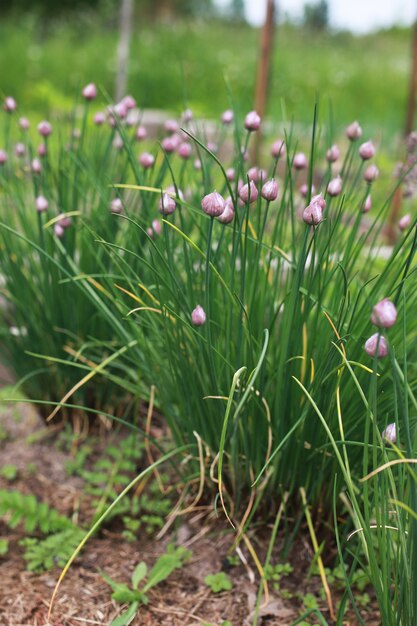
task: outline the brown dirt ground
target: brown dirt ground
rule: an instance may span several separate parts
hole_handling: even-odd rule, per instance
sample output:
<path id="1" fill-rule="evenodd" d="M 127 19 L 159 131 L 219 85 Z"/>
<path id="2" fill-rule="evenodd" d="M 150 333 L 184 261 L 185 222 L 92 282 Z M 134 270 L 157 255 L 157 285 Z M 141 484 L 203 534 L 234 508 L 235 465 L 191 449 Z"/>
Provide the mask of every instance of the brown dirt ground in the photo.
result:
<path id="1" fill-rule="evenodd" d="M 70 569 L 62 584 L 49 623 L 47 618 L 49 601 L 60 572 L 59 568 L 39 575 L 26 571 L 19 540 L 25 536 L 20 527 L 12 531 L 0 520 L 0 538 L 8 538 L 10 543 L 9 553 L 0 560 L 0 626 L 72 626 L 107 625 L 125 609 L 111 599 L 111 591 L 97 570 L 102 569 L 115 580 L 128 582 L 135 566 L 143 559 L 150 567 L 171 540 L 192 549 L 192 559 L 183 567 L 149 593 L 149 605 L 140 609 L 131 626 L 197 626 L 203 624 L 219 625 L 227 619 L 235 626 L 252 626 L 258 585 L 253 579 L 256 569 L 247 553 L 248 565 L 233 567 L 229 572 L 233 582 L 233 591 L 213 594 L 204 583 L 205 575 L 220 571 L 234 537 L 205 510 L 182 521 L 174 533 L 158 541 L 148 539 L 127 543 L 111 527 L 89 541 L 85 549 Z M 67 455 L 52 445 L 50 438 L 41 438 L 28 445 L 26 438 L 29 433 L 42 433 L 44 424 L 30 404 L 18 404 L 0 408 L 0 424 L 7 437 L 0 442 L 0 466 L 10 462 L 18 468 L 17 479 L 11 483 L 0 478 L 0 489 L 16 489 L 36 496 L 67 515 L 73 515 L 78 508 L 84 484 L 81 479 L 67 476 L 64 467 Z M 290 557 L 295 572 L 284 581 L 287 591 L 319 594 L 320 584 L 316 578 L 306 578 L 312 554 L 307 537 L 300 540 Z M 285 600 L 272 590 L 269 603 L 261 609 L 257 626 L 290 626 L 299 615 L 299 603 L 293 600 Z M 363 613 L 364 622 L 370 626 L 377 626 L 379 622 L 375 606 L 369 606 Z M 266 550 L 254 537 L 253 542 L 261 552 Z M 354 626 L 357 622 L 348 618 L 343 625 Z M 327 616 L 325 602 L 320 603 L 323 614 Z"/>

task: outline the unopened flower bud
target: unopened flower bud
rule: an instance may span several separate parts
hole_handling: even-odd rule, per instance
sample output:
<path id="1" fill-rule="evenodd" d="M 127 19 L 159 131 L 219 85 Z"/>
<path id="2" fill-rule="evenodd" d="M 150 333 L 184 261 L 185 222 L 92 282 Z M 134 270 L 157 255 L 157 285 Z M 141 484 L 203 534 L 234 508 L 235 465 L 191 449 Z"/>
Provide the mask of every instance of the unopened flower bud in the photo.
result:
<path id="1" fill-rule="evenodd" d="M 406 214 L 399 220 L 398 225 L 400 230 L 402 231 L 406 230 L 410 227 L 411 223 L 411 216 L 410 214 Z"/>
<path id="2" fill-rule="evenodd" d="M 122 136 L 120 134 L 116 134 L 113 140 L 113 142 L 112 144 L 114 149 L 119 150 L 120 150 L 123 148 L 124 144 Z"/>
<path id="3" fill-rule="evenodd" d="M 25 117 L 21 117 L 19 120 L 19 127 L 23 130 L 28 130 L 30 126 L 30 124 L 29 120 Z"/>
<path id="4" fill-rule="evenodd" d="M 156 219 L 155 218 L 152 222 L 152 227 L 155 234 L 160 235 L 162 230 L 160 221 Z"/>
<path id="5" fill-rule="evenodd" d="M 42 170 L 42 166 L 41 162 L 38 158 L 34 158 L 31 163 L 31 169 L 34 174 L 40 174 Z"/>
<path id="6" fill-rule="evenodd" d="M 326 202 L 322 194 L 321 193 L 316 195 L 311 198 L 311 204 L 313 203 L 317 203 L 323 211 L 326 207 Z"/>
<path id="7" fill-rule="evenodd" d="M 340 176 L 335 177 L 337 178 L 332 179 L 329 183 L 327 188 L 327 192 L 331 197 L 335 197 L 339 195 L 340 195 L 342 188 L 342 180 Z"/>
<path id="8" fill-rule="evenodd" d="M 177 152 L 180 157 L 185 160 L 189 158 L 192 152 L 192 148 L 190 144 L 187 142 L 182 142 L 178 147 L 178 148 Z"/>
<path id="9" fill-rule="evenodd" d="M 258 191 L 255 184 L 252 179 L 249 184 L 243 185 L 238 192 L 239 197 L 244 204 L 248 203 L 248 200 L 250 204 L 251 204 L 257 201 L 258 195 Z"/>
<path id="10" fill-rule="evenodd" d="M 208 215 L 212 217 L 219 217 L 223 212 L 225 208 L 225 201 L 223 197 L 215 191 L 209 194 L 208 194 L 202 199 L 201 204 L 203 211 Z"/>
<path id="11" fill-rule="evenodd" d="M 128 111 L 128 109 L 124 101 L 122 100 L 113 107 L 111 112 L 114 118 L 114 116 L 118 117 L 122 120 L 126 118 Z"/>
<path id="12" fill-rule="evenodd" d="M 95 125 L 100 126 L 103 124 L 104 124 L 106 118 L 105 113 L 101 112 L 97 112 L 94 116 L 93 121 Z"/>
<path id="13" fill-rule="evenodd" d="M 145 152 L 141 154 L 139 158 L 139 162 L 142 167 L 146 169 L 153 167 L 154 163 L 155 163 L 155 159 L 153 155 L 147 152 Z"/>
<path id="14" fill-rule="evenodd" d="M 207 144 L 207 149 L 211 152 L 215 154 L 217 153 L 218 149 L 218 145 L 215 143 L 211 141 L 210 140 Z"/>
<path id="15" fill-rule="evenodd" d="M 189 108 L 188 108 L 184 110 L 181 117 L 184 122 L 187 123 L 191 122 L 193 118 L 193 113 L 191 109 Z"/>
<path id="16" fill-rule="evenodd" d="M 224 125 L 227 125 L 232 123 L 234 119 L 234 115 L 233 111 L 229 109 L 229 110 L 224 111 L 221 116 L 221 120 Z"/>
<path id="17" fill-rule="evenodd" d="M 396 443 L 397 438 L 396 435 L 396 424 L 394 423 L 390 423 L 392 424 L 388 424 L 381 434 L 382 438 L 386 439 L 392 443 Z"/>
<path id="18" fill-rule="evenodd" d="M 194 169 L 198 171 L 202 169 L 201 159 L 196 158 L 193 163 Z"/>
<path id="19" fill-rule="evenodd" d="M 68 228 L 71 226 L 72 222 L 71 217 L 67 215 L 64 213 L 63 213 L 59 215 L 59 220 L 56 222 L 64 229 Z"/>
<path id="20" fill-rule="evenodd" d="M 376 151 L 372 141 L 368 141 L 360 145 L 359 152 L 360 157 L 364 160 L 368 160 L 374 157 Z"/>
<path id="21" fill-rule="evenodd" d="M 110 211 L 115 214 L 121 214 L 123 210 L 123 204 L 121 199 L 119 198 L 113 198 L 110 204 Z"/>
<path id="22" fill-rule="evenodd" d="M 261 192 L 262 198 L 263 198 L 269 202 L 269 201 L 273 201 L 277 198 L 278 194 L 278 185 L 275 179 L 271 179 L 267 181 L 266 181 L 263 186 Z"/>
<path id="23" fill-rule="evenodd" d="M 364 173 L 364 179 L 369 183 L 370 183 L 377 179 L 379 175 L 379 171 L 378 167 L 374 164 L 370 164 L 366 169 Z"/>
<path id="24" fill-rule="evenodd" d="M 204 309 L 199 305 L 197 305 L 191 314 L 191 320 L 194 326 L 203 326 L 206 321 L 206 315 Z"/>
<path id="25" fill-rule="evenodd" d="M 64 235 L 64 231 L 65 233 L 63 226 L 59 223 L 55 223 L 54 228 L 54 233 L 58 238 L 62 238 Z"/>
<path id="26" fill-rule="evenodd" d="M 271 153 L 272 157 L 277 159 L 284 156 L 285 154 L 285 143 L 283 140 L 279 139 L 274 142 L 271 147 Z"/>
<path id="27" fill-rule="evenodd" d="M 44 120 L 39 123 L 37 128 L 40 135 L 44 137 L 45 137 L 49 136 L 52 132 L 52 127 L 50 123 L 48 121 Z"/>
<path id="28" fill-rule="evenodd" d="M 146 230 L 147 235 L 151 238 L 153 238 L 154 232 L 152 228 L 150 227 L 149 226 Z"/>
<path id="29" fill-rule="evenodd" d="M 233 221 L 234 217 L 234 210 L 232 201 L 230 197 L 226 199 L 225 204 L 225 208 L 221 215 L 218 218 L 219 221 L 224 224 L 228 224 Z"/>
<path id="30" fill-rule="evenodd" d="M 358 122 L 354 120 L 346 129 L 346 134 L 347 138 L 351 141 L 355 141 L 361 137 L 362 135 L 362 129 Z"/>
<path id="31" fill-rule="evenodd" d="M 306 197 L 308 193 L 308 185 L 304 183 L 304 184 L 300 186 L 299 190 L 300 194 L 304 197 Z M 316 191 L 314 184 L 312 184 L 311 189 L 311 194 L 314 195 Z"/>
<path id="32" fill-rule="evenodd" d="M 174 134 L 172 137 L 166 137 L 162 140 L 161 145 L 163 149 L 166 153 L 170 153 L 175 152 L 179 144 L 178 139 Z"/>
<path id="33" fill-rule="evenodd" d="M 255 111 L 251 111 L 246 115 L 244 124 L 246 129 L 251 132 L 253 131 L 257 131 L 259 128 L 261 123 L 261 119 L 257 112 Z"/>
<path id="34" fill-rule="evenodd" d="M 147 131 L 145 127 L 141 125 L 136 129 L 135 138 L 136 136 L 136 140 L 141 141 L 147 138 Z"/>
<path id="35" fill-rule="evenodd" d="M 374 333 L 365 343 L 364 348 L 367 354 L 373 358 L 376 354 L 380 358 L 386 357 L 388 353 L 388 345 L 384 336 L 378 333 Z M 377 346 L 378 348 L 378 354 L 377 351 Z"/>
<path id="36" fill-rule="evenodd" d="M 43 196 L 38 196 L 35 201 L 35 205 L 36 209 L 39 213 L 46 211 L 48 208 L 48 203 L 47 199 Z"/>
<path id="37" fill-rule="evenodd" d="M 233 181 L 235 178 L 235 169 L 233 168 L 228 168 L 226 171 L 226 176 L 229 181 Z"/>
<path id="38" fill-rule="evenodd" d="M 374 306 L 371 316 L 371 323 L 378 327 L 383 328 L 388 328 L 392 327 L 395 323 L 397 319 L 397 311 L 395 306 L 388 298 L 384 298 Z"/>
<path id="39" fill-rule="evenodd" d="M 0 165 L 4 165 L 7 162 L 8 158 L 7 154 L 4 150 L 0 149 Z"/>
<path id="40" fill-rule="evenodd" d="M 340 150 L 338 146 L 334 144 L 327 150 L 326 154 L 326 158 L 329 163 L 332 163 L 338 160 L 340 156 Z"/>
<path id="41" fill-rule="evenodd" d="M 320 203 L 312 200 L 310 204 L 304 209 L 303 214 L 303 220 L 306 224 L 311 225 L 317 225 L 321 223 L 323 219 L 323 210 Z"/>
<path id="42" fill-rule="evenodd" d="M 306 155 L 304 153 L 300 152 L 300 153 L 295 154 L 293 161 L 293 167 L 297 170 L 301 170 L 307 168 L 308 163 Z"/>
<path id="43" fill-rule="evenodd" d="M 124 106 L 127 111 L 134 109 L 136 106 L 136 100 L 131 95 L 127 95 L 123 97 L 121 102 L 122 102 Z"/>
<path id="44" fill-rule="evenodd" d="M 38 146 L 38 147 L 37 151 L 39 156 L 42 157 L 46 156 L 47 154 L 47 149 L 46 144 L 42 143 Z"/>
<path id="45" fill-rule="evenodd" d="M 83 88 L 82 93 L 83 97 L 88 101 L 94 100 L 97 96 L 97 89 L 94 83 L 89 83 Z"/>
<path id="46" fill-rule="evenodd" d="M 365 213 L 369 212 L 371 210 L 372 206 L 372 199 L 370 195 L 368 195 L 365 200 L 362 207 L 362 212 Z"/>
<path id="47" fill-rule="evenodd" d="M 15 148 L 15 152 L 16 156 L 21 157 L 25 155 L 26 149 L 24 144 L 20 142 L 16 144 Z"/>
<path id="48" fill-rule="evenodd" d="M 5 98 L 4 105 L 4 110 L 9 113 L 11 113 L 15 111 L 17 107 L 17 106 L 16 102 L 14 98 L 10 96 L 9 96 Z"/>
<path id="49" fill-rule="evenodd" d="M 173 213 L 175 211 L 176 207 L 176 203 L 174 199 L 166 192 L 164 192 L 159 202 L 159 212 L 163 214 L 164 215 L 169 215 Z"/>
<path id="50" fill-rule="evenodd" d="M 165 121 L 164 126 L 165 131 L 169 133 L 176 133 L 179 129 L 179 125 L 177 121 L 172 119 L 169 119 Z"/>

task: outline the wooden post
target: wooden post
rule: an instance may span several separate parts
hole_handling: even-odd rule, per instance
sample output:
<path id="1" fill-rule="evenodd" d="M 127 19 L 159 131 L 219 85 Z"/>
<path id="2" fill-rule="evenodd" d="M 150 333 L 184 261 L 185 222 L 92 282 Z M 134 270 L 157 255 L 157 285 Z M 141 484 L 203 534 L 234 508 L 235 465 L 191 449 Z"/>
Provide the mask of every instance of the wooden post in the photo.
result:
<path id="1" fill-rule="evenodd" d="M 266 109 L 268 90 L 268 82 L 270 71 L 271 57 L 273 46 L 273 40 L 275 20 L 275 0 L 266 0 L 266 11 L 265 22 L 262 29 L 261 36 L 261 45 L 258 63 L 255 98 L 255 109 L 263 119 Z M 262 139 L 261 130 L 255 133 L 252 158 L 256 164 L 259 156 Z"/>
<path id="2" fill-rule="evenodd" d="M 120 37 L 117 52 L 117 65 L 116 88 L 115 98 L 117 103 L 126 93 L 128 72 L 127 72 L 129 56 L 129 51 L 131 35 L 131 29 L 133 14 L 133 0 L 121 0 L 120 15 Z"/>

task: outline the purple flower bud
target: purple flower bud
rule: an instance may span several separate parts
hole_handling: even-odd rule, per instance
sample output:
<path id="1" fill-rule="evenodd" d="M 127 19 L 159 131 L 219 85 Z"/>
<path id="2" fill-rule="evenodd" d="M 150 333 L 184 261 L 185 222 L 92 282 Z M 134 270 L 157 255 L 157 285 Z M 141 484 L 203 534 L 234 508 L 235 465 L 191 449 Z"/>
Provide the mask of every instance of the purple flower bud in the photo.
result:
<path id="1" fill-rule="evenodd" d="M 257 167 L 255 165 L 254 167 L 250 168 L 247 173 L 247 178 L 248 176 L 249 180 L 253 180 L 254 182 L 258 182 L 259 176 L 259 172 Z"/>
<path id="2" fill-rule="evenodd" d="M 217 144 L 211 141 L 210 140 L 207 144 L 207 147 L 209 151 L 215 154 L 216 153 L 217 153 L 218 148 Z"/>
<path id="3" fill-rule="evenodd" d="M 22 130 L 28 130 L 30 126 L 30 124 L 29 120 L 25 117 L 21 117 L 19 120 L 19 125 Z"/>
<path id="4" fill-rule="evenodd" d="M 124 145 L 123 139 L 120 134 L 116 134 L 113 140 L 113 142 L 112 144 L 114 149 L 119 150 L 121 150 L 122 149 Z"/>
<path id="5" fill-rule="evenodd" d="M 152 222 L 152 227 L 155 234 L 160 235 L 162 230 L 161 223 L 159 220 L 155 219 Z"/>
<path id="6" fill-rule="evenodd" d="M 379 175 L 379 171 L 378 167 L 374 164 L 370 164 L 366 169 L 364 173 L 364 179 L 369 183 L 370 183 L 377 179 Z"/>
<path id="7" fill-rule="evenodd" d="M 9 96 L 5 98 L 4 105 L 4 110 L 9 113 L 11 113 L 15 111 L 17 107 L 17 106 L 16 102 L 14 98 L 10 96 Z"/>
<path id="8" fill-rule="evenodd" d="M 123 210 L 123 204 L 121 199 L 119 198 L 113 198 L 110 204 L 110 211 L 115 214 L 121 214 Z"/>
<path id="9" fill-rule="evenodd" d="M 104 123 L 106 118 L 105 113 L 101 112 L 97 112 L 94 116 L 93 121 L 95 125 L 100 126 Z"/>
<path id="10" fill-rule="evenodd" d="M 147 152 L 145 152 L 141 154 L 139 158 L 139 162 L 142 167 L 146 169 L 153 167 L 154 163 L 155 163 L 155 159 L 153 155 Z"/>
<path id="11" fill-rule="evenodd" d="M 324 198 L 321 193 L 317 195 L 316 195 L 311 198 L 311 203 L 318 203 L 318 204 L 323 211 L 326 207 L 326 202 Z"/>
<path id="12" fill-rule="evenodd" d="M 167 133 L 176 133 L 179 129 L 179 125 L 177 121 L 172 119 L 167 119 L 164 124 L 164 128 Z"/>
<path id="13" fill-rule="evenodd" d="M 131 95 L 127 95 L 123 97 L 121 102 L 124 106 L 127 111 L 134 109 L 136 106 L 136 101 Z"/>
<path id="14" fill-rule="evenodd" d="M 383 328 L 388 328 L 392 327 L 395 323 L 397 319 L 397 311 L 395 306 L 388 298 L 384 298 L 374 306 L 371 316 L 371 323 L 378 327 Z"/>
<path id="15" fill-rule="evenodd" d="M 346 129 L 346 134 L 347 138 L 351 141 L 355 141 L 361 137 L 362 135 L 362 129 L 357 121 L 353 121 Z"/>
<path id="16" fill-rule="evenodd" d="M 306 184 L 304 184 L 300 186 L 299 190 L 300 194 L 304 197 L 306 197 L 308 193 L 308 185 Z M 316 191 L 314 184 L 312 184 L 311 189 L 311 194 L 314 195 Z"/>
<path id="17" fill-rule="evenodd" d="M 205 324 L 206 320 L 206 315 L 204 309 L 199 305 L 197 305 L 191 314 L 191 320 L 194 326 L 201 326 Z"/>
<path id="18" fill-rule="evenodd" d="M 201 159 L 196 158 L 193 163 L 194 169 L 198 171 L 202 169 Z"/>
<path id="19" fill-rule="evenodd" d="M 229 109 L 229 110 L 224 111 L 221 116 L 221 120 L 223 124 L 227 125 L 232 123 L 234 119 L 234 115 L 233 111 Z"/>
<path id="20" fill-rule="evenodd" d="M 372 199 L 370 195 L 369 194 L 366 198 L 362 208 L 362 212 L 365 213 L 369 212 L 371 210 L 372 206 Z"/>
<path id="21" fill-rule="evenodd" d="M 138 141 L 142 141 L 142 140 L 146 139 L 147 135 L 147 131 L 145 127 L 141 125 L 136 129 L 136 131 L 135 136 Z"/>
<path id="22" fill-rule="evenodd" d="M 285 154 L 285 143 L 283 140 L 279 139 L 272 144 L 271 149 L 271 153 L 272 157 L 277 159 L 284 156 Z"/>
<path id="23" fill-rule="evenodd" d="M 359 152 L 360 157 L 364 160 L 368 160 L 374 157 L 376 151 L 372 141 L 368 141 L 360 145 Z"/>
<path id="24" fill-rule="evenodd" d="M 177 151 L 179 156 L 185 160 L 189 158 L 191 154 L 192 150 L 192 149 L 191 145 L 187 142 L 182 142 L 178 147 Z"/>
<path id="25" fill-rule="evenodd" d="M 193 117 L 193 113 L 191 109 L 189 108 L 188 108 L 184 110 L 182 114 L 182 120 L 186 123 L 188 123 L 192 121 Z"/>
<path id="26" fill-rule="evenodd" d="M 340 156 L 340 150 L 338 146 L 334 144 L 327 150 L 326 154 L 326 158 L 329 163 L 332 163 L 338 160 Z"/>
<path id="27" fill-rule="evenodd" d="M 245 204 L 249 202 L 251 204 L 257 200 L 258 196 L 258 191 L 255 184 L 252 179 L 249 184 L 243 185 L 238 192 L 241 201 Z"/>
<path id="28" fill-rule="evenodd" d="M 64 213 L 62 213 L 57 217 L 59 218 L 57 222 L 63 229 L 69 228 L 71 226 L 72 222 L 71 217 L 70 217 Z"/>
<path id="29" fill-rule="evenodd" d="M 396 424 L 394 423 L 390 423 L 392 424 L 388 424 L 381 434 L 382 438 L 384 438 L 392 443 L 396 443 L 397 438 L 396 435 Z"/>
<path id="30" fill-rule="evenodd" d="M 165 190 L 166 192 L 170 194 L 177 195 L 177 196 L 180 200 L 184 200 L 184 195 L 181 189 L 179 188 L 176 189 L 174 185 L 169 185 Z"/>
<path id="31" fill-rule="evenodd" d="M 266 200 L 269 201 L 273 201 L 277 198 L 278 194 L 278 185 L 275 179 L 271 179 L 267 181 L 266 181 L 263 186 L 261 192 L 262 197 Z"/>
<path id="32" fill-rule="evenodd" d="M 233 168 L 228 168 L 226 171 L 226 176 L 229 181 L 233 181 L 235 178 L 235 169 Z"/>
<path id="33" fill-rule="evenodd" d="M 246 129 L 251 132 L 253 131 L 257 131 L 259 128 L 261 123 L 261 119 L 257 112 L 255 111 L 251 111 L 246 115 L 244 124 Z"/>
<path id="34" fill-rule="evenodd" d="M 178 136 L 174 135 L 173 136 L 164 138 L 161 143 L 162 148 L 165 152 L 170 153 L 174 152 L 177 148 L 179 144 Z"/>
<path id="35" fill-rule="evenodd" d="M 46 211 L 48 208 L 48 202 L 46 198 L 42 196 L 38 196 L 35 200 L 35 204 L 36 210 L 40 213 Z"/>
<path id="36" fill-rule="evenodd" d="M 306 224 L 311 225 L 317 225 L 321 223 L 323 219 L 323 209 L 320 202 L 312 200 L 309 205 L 304 209 L 303 214 L 303 220 Z"/>
<path id="37" fill-rule="evenodd" d="M 327 192 L 331 197 L 335 197 L 339 195 L 340 195 L 342 188 L 342 180 L 340 176 L 335 177 L 337 178 L 332 179 L 329 183 L 327 188 Z"/>
<path id="38" fill-rule="evenodd" d="M 52 127 L 50 123 L 48 121 L 44 120 L 39 123 L 37 128 L 40 135 L 44 137 L 45 137 L 49 136 L 52 132 Z"/>
<path id="39" fill-rule="evenodd" d="M 400 230 L 402 231 L 406 230 L 410 227 L 411 223 L 411 216 L 410 214 L 406 214 L 399 220 L 398 225 Z"/>
<path id="40" fill-rule="evenodd" d="M 230 197 L 228 197 L 225 202 L 225 208 L 223 212 L 218 218 L 219 221 L 224 224 L 228 224 L 233 221 L 234 217 L 234 210 L 232 201 Z"/>
<path id="41" fill-rule="evenodd" d="M 388 346 L 386 340 L 383 335 L 379 335 L 379 333 L 375 333 L 365 342 L 364 348 L 367 354 L 372 357 L 376 356 L 377 347 L 378 345 L 378 357 L 381 358 L 386 357 L 388 353 Z"/>
<path id="42" fill-rule="evenodd" d="M 15 152 L 16 156 L 21 157 L 25 155 L 26 149 L 24 144 L 20 142 L 16 144 L 15 148 Z"/>
<path id="43" fill-rule="evenodd" d="M 175 211 L 176 207 L 176 203 L 174 199 L 166 192 L 164 192 L 159 202 L 159 212 L 163 214 L 163 215 L 167 215 L 171 214 Z"/>
<path id="44" fill-rule="evenodd" d="M 59 223 L 55 223 L 54 228 L 54 233 L 58 238 L 62 238 L 64 235 L 64 230 L 63 226 Z"/>
<path id="45" fill-rule="evenodd" d="M 203 197 L 201 204 L 203 211 L 208 215 L 212 217 L 219 217 L 223 212 L 225 208 L 225 201 L 223 197 L 215 191 Z"/>
<path id="46" fill-rule="evenodd" d="M 94 83 L 89 83 L 83 88 L 82 93 L 83 97 L 88 101 L 93 100 L 97 97 L 97 89 Z"/>
<path id="47" fill-rule="evenodd" d="M 38 158 L 34 158 L 31 163 L 31 169 L 34 174 L 40 174 L 42 170 L 42 167 L 41 162 Z"/>
<path id="48" fill-rule="evenodd" d="M 249 151 L 245 150 L 244 146 L 241 146 L 241 154 L 243 158 L 243 161 L 246 162 L 248 160 L 249 156 L 248 152 Z"/>
<path id="49" fill-rule="evenodd" d="M 297 170 L 301 170 L 307 168 L 308 164 L 307 158 L 305 154 L 301 152 L 296 154 L 295 155 L 293 161 L 293 167 Z"/>
<path id="50" fill-rule="evenodd" d="M 39 156 L 42 157 L 46 156 L 47 154 L 47 149 L 46 144 L 42 143 L 38 146 L 38 147 L 37 151 Z"/>
<path id="51" fill-rule="evenodd" d="M 0 165 L 4 165 L 7 162 L 8 158 L 7 154 L 4 150 L 0 149 Z"/>
<path id="52" fill-rule="evenodd" d="M 152 228 L 150 227 L 149 226 L 146 230 L 147 235 L 151 238 L 153 238 L 154 232 Z"/>
<path id="53" fill-rule="evenodd" d="M 128 111 L 128 109 L 124 101 L 123 100 L 118 103 L 112 108 L 111 113 L 112 114 L 121 119 L 125 119 L 127 115 Z"/>

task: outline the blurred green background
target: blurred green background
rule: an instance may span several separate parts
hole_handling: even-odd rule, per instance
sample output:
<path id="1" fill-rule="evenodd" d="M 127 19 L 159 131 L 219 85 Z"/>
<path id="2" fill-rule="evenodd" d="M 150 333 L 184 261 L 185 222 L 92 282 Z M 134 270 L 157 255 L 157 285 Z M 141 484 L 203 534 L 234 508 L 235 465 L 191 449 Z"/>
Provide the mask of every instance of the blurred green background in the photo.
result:
<path id="1" fill-rule="evenodd" d="M 128 75 L 128 92 L 134 95 L 140 107 L 161 108 L 178 114 L 187 105 L 198 115 L 216 117 L 230 105 L 230 95 L 243 111 L 253 108 L 260 31 L 242 20 L 242 2 L 234 1 L 221 16 L 210 0 L 136 0 Z M 306 11 L 303 24 L 277 23 L 268 109 L 270 121 L 294 120 L 302 124 L 311 122 L 315 97 L 319 96 L 323 115 L 327 116 L 330 106 L 336 127 L 358 118 L 365 128 L 389 137 L 403 129 L 411 59 L 411 30 L 403 27 L 364 36 L 355 36 L 348 32 L 332 32 L 325 23 L 316 23 Z M 92 80 L 112 97 L 115 87 L 116 63 L 120 1 L 112 0 L 0 0 L 0 84 L 3 95 L 12 95 L 18 100 L 20 114 L 52 115 L 71 110 L 81 87 Z"/>

